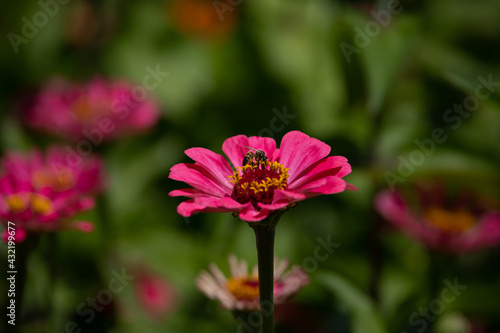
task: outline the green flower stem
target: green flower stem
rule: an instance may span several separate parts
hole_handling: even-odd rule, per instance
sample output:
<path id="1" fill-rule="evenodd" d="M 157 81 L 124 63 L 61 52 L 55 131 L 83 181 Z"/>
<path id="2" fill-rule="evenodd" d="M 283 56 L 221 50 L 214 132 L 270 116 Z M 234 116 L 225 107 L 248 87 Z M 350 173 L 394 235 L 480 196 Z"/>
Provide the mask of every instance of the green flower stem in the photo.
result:
<path id="1" fill-rule="evenodd" d="M 258 259 L 259 291 L 260 297 L 260 304 L 262 319 L 262 333 L 274 333 L 274 249 L 275 225 L 264 225 L 260 224 L 253 227 L 256 236 L 256 240 Z"/>
<path id="2" fill-rule="evenodd" d="M 48 268 L 49 272 L 49 278 L 47 287 L 45 291 L 46 291 L 46 312 L 47 310 L 46 321 L 47 331 L 50 331 L 55 328 L 55 318 L 54 309 L 55 307 L 54 296 L 56 292 L 55 288 L 56 282 L 58 261 L 56 260 L 58 253 L 58 233 L 50 233 L 45 236 L 47 243 L 43 245 L 46 245 L 44 258 L 47 260 L 46 264 Z"/>

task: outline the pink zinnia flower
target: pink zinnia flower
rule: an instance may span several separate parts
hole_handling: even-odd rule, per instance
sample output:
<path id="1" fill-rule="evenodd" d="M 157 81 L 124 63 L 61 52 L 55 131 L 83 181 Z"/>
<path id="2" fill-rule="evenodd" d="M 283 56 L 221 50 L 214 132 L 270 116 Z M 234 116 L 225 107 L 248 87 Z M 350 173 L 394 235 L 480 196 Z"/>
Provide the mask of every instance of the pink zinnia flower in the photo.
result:
<path id="1" fill-rule="evenodd" d="M 417 204 L 410 204 L 411 201 L 400 192 L 385 190 L 379 193 L 375 199 L 375 206 L 379 213 L 395 226 L 411 237 L 423 243 L 431 248 L 453 253 L 465 252 L 500 245 L 500 212 L 477 203 L 475 198 L 470 198 L 470 191 L 466 191 L 467 197 L 460 197 L 450 204 L 439 185 L 426 188 L 420 188 L 412 198 L 417 200 Z"/>
<path id="2" fill-rule="evenodd" d="M 89 140 L 93 145 L 98 145 L 103 141 L 109 140 L 118 136 L 128 136 L 146 130 L 155 124 L 159 118 L 159 107 L 147 96 L 147 90 L 143 87 L 135 87 L 130 83 L 122 80 L 108 81 L 100 77 L 96 77 L 86 84 L 74 83 L 61 78 L 54 78 L 48 81 L 43 88 L 35 97 L 31 105 L 26 112 L 26 118 L 29 125 L 36 129 L 75 141 L 82 139 Z"/>
<path id="3" fill-rule="evenodd" d="M 6 226 L 9 221 L 15 223 L 16 235 L 16 241 L 22 241 L 26 236 L 26 232 L 55 231 L 62 229 L 75 229 L 90 233 L 93 229 L 93 225 L 86 221 L 67 222 L 78 213 L 92 208 L 94 204 L 93 198 L 87 195 L 101 190 L 103 186 L 101 164 L 100 160 L 93 158 L 84 160 L 77 166 L 69 167 L 65 164 L 64 151 L 60 148 L 54 147 L 49 150 L 45 156 L 38 149 L 25 154 L 10 152 L 2 160 L 3 173 L 0 179 L 0 220 Z"/>
<path id="4" fill-rule="evenodd" d="M 26 153 L 14 152 L 15 151 L 7 152 L 1 162 L 4 173 L 13 175 L 17 178 L 23 181 L 29 182 L 36 188 L 49 187 L 56 191 L 60 192 L 64 191 L 73 193 L 88 194 L 95 194 L 100 192 L 105 185 L 104 180 L 102 161 L 95 157 L 83 158 L 75 162 L 71 157 L 68 151 L 60 146 L 50 146 L 45 154 L 38 149 L 34 149 Z"/>
<path id="5" fill-rule="evenodd" d="M 172 285 L 165 279 L 160 276 L 147 271 L 141 268 L 141 273 L 138 273 L 138 278 L 135 284 L 135 292 L 141 306 L 146 314 L 153 319 L 159 319 L 163 318 L 174 309 L 174 306 L 176 302 L 176 294 Z"/>
<path id="6" fill-rule="evenodd" d="M 192 198 L 180 204 L 177 210 L 180 215 L 187 217 L 200 212 L 232 212 L 239 215 L 241 219 L 250 222 L 263 220 L 273 212 L 283 210 L 296 202 L 323 194 L 331 194 L 349 190 L 357 190 L 354 186 L 345 182 L 342 178 L 351 172 L 351 167 L 344 156 L 327 156 L 330 152 L 330 146 L 299 131 L 291 131 L 283 137 L 280 149 L 276 149 L 276 143 L 271 137 L 248 137 L 240 135 L 227 139 L 223 144 L 222 148 L 236 170 L 232 169 L 227 160 L 222 156 L 204 148 L 191 148 L 184 152 L 196 162 L 178 164 L 171 168 L 170 178 L 185 182 L 194 188 L 170 191 L 170 196 L 184 196 Z M 242 165 L 244 159 L 248 160 L 246 165 Z"/>
<path id="7" fill-rule="evenodd" d="M 230 255 L 228 260 L 232 277 L 226 278 L 217 266 L 213 263 L 209 265 L 210 273 L 204 270 L 199 276 L 196 282 L 199 289 L 209 298 L 220 302 L 221 307 L 233 311 L 252 311 L 260 309 L 259 296 L 259 281 L 258 277 L 257 266 L 254 267 L 251 273 L 248 272 L 248 266 L 245 260 L 238 261 L 234 255 Z M 274 265 L 274 300 L 275 304 L 279 304 L 283 303 L 309 283 L 309 278 L 306 272 L 298 266 L 293 266 L 286 274 L 285 272 L 289 264 L 287 260 L 280 261 L 276 259 Z"/>

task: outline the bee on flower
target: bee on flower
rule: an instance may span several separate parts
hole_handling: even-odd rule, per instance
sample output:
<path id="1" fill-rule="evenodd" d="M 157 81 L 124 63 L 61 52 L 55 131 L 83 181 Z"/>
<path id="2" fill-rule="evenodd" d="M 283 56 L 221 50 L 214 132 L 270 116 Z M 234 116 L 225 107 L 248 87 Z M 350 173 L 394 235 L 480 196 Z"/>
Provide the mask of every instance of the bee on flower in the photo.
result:
<path id="1" fill-rule="evenodd" d="M 347 190 L 358 190 L 342 178 L 351 172 L 351 167 L 344 156 L 328 156 L 331 149 L 328 145 L 299 131 L 291 131 L 283 137 L 280 149 L 276 148 L 274 139 L 266 137 L 248 137 L 240 135 L 229 138 L 222 144 L 222 149 L 228 157 L 234 168 L 234 170 L 224 157 L 205 148 L 192 148 L 185 151 L 186 155 L 193 159 L 196 163 L 181 163 L 172 167 L 169 178 L 186 183 L 193 187 L 171 191 L 169 196 L 185 196 L 191 199 L 181 203 L 177 210 L 180 215 L 187 217 L 199 212 L 232 212 L 246 222 L 257 222 L 263 220 L 272 214 L 280 212 L 300 201 L 324 194 L 338 193 Z M 253 149 L 252 154 L 248 156 L 249 146 Z"/>

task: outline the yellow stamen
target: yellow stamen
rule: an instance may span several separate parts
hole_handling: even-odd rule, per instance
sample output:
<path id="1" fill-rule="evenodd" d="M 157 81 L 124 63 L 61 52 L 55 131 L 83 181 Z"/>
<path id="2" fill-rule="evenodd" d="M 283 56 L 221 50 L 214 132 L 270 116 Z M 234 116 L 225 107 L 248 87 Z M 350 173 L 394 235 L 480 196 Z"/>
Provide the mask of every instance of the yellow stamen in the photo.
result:
<path id="1" fill-rule="evenodd" d="M 82 123 L 94 121 L 95 119 L 103 116 L 109 113 L 110 107 L 109 103 L 105 100 L 90 100 L 87 96 L 83 96 L 73 103 L 72 107 L 72 111 L 76 118 Z"/>
<path id="2" fill-rule="evenodd" d="M 87 100 L 86 98 L 81 98 L 74 102 L 72 109 L 73 113 L 74 113 L 78 120 L 83 121 L 89 120 L 94 117 L 95 111 Z"/>
<path id="3" fill-rule="evenodd" d="M 19 194 L 14 194 L 9 196 L 8 196 L 5 201 L 11 212 L 17 213 L 18 212 L 24 211 L 27 207 L 27 203 L 23 196 Z"/>
<path id="4" fill-rule="evenodd" d="M 425 215 L 427 221 L 433 226 L 446 232 L 455 233 L 462 232 L 472 227 L 475 223 L 476 219 L 471 213 L 464 209 L 461 209 L 457 211 L 449 211 L 442 208 L 436 207 L 432 207 L 427 209 Z"/>
<path id="5" fill-rule="evenodd" d="M 258 299 L 259 297 L 258 277 L 240 277 L 236 278 L 230 278 L 227 282 L 227 287 L 228 291 L 232 294 L 238 299 L 245 299 L 249 300 Z"/>
<path id="6" fill-rule="evenodd" d="M 269 204 L 273 201 L 274 190 L 278 189 L 283 190 L 287 188 L 288 173 L 288 169 L 276 161 L 272 162 L 267 161 L 263 162 L 248 164 L 237 168 L 229 178 L 234 185 L 233 188 L 232 198 L 241 203 L 251 202 L 257 210 L 258 208 L 257 203 Z"/>
<path id="7" fill-rule="evenodd" d="M 227 177 L 230 178 L 229 182 L 236 183 L 240 181 L 241 179 L 241 178 L 240 174 L 237 169 L 236 171 L 233 172 L 233 175 Z"/>
<path id="8" fill-rule="evenodd" d="M 72 173 L 68 171 L 63 172 L 59 175 L 54 174 L 56 173 L 48 172 L 43 170 L 39 170 L 34 173 L 32 180 L 33 186 L 38 189 L 47 186 L 59 191 L 65 190 L 71 188 L 74 184 L 74 177 Z"/>
<path id="9" fill-rule="evenodd" d="M 46 215 L 53 211 L 53 206 L 52 201 L 48 198 L 44 196 L 37 194 L 33 194 L 31 197 L 31 206 L 33 210 L 34 213 L 44 215 Z"/>

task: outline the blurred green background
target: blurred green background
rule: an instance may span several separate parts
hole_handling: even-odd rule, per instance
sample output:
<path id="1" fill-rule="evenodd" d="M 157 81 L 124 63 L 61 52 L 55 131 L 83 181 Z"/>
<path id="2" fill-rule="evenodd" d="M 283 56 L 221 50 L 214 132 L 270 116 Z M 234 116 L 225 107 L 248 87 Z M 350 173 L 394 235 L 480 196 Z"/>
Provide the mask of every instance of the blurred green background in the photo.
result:
<path id="1" fill-rule="evenodd" d="M 81 216 L 96 223 L 96 233 L 65 232 L 47 236 L 30 259 L 25 305 L 18 318 L 20 332 L 64 332 L 67 321 L 75 321 L 82 332 L 239 332 L 233 317 L 198 291 L 194 282 L 199 272 L 214 261 L 227 273 L 227 255 L 231 252 L 255 265 L 256 255 L 253 230 L 230 214 L 212 213 L 183 218 L 175 212 L 182 199 L 168 197 L 169 192 L 185 185 L 168 179 L 170 166 L 189 161 L 183 150 L 201 146 L 222 154 L 222 141 L 237 134 L 273 136 L 278 144 L 285 133 L 298 129 L 331 145 L 333 155 L 347 156 L 354 170 L 346 179 L 360 190 L 306 200 L 283 216 L 277 230 L 275 254 L 299 265 L 312 256 L 320 238 L 340 244 L 333 254 L 310 271 L 312 282 L 282 312 L 277 332 L 340 332 L 367 333 L 390 332 L 473 332 L 464 322 L 476 323 L 476 332 L 500 331 L 500 273 L 498 248 L 460 256 L 437 255 L 386 225 L 373 209 L 373 199 L 378 190 L 387 187 L 387 171 L 397 174 L 401 156 L 406 160 L 417 147 L 414 141 L 431 138 L 433 129 L 442 128 L 448 136 L 399 186 L 417 178 L 452 176 L 500 199 L 500 2 L 495 0 L 405 0 L 391 13 L 391 1 L 262 0 L 220 1 L 90 1 L 69 0 L 64 4 L 57 2 L 58 10 L 30 39 L 14 47 L 8 33 L 22 34 L 24 16 L 29 20 L 44 7 L 36 1 L 3 2 L 0 17 L 2 44 L 0 51 L 0 150 L 24 150 L 56 141 L 27 129 L 19 112 L 26 95 L 43 85 L 48 78 L 58 74 L 74 80 L 88 80 L 97 73 L 110 78 L 126 78 L 140 85 L 148 66 L 170 73 L 150 94 L 161 104 L 162 118 L 149 133 L 96 147 L 94 153 L 104 158 L 110 183 L 94 210 Z M 75 309 L 108 285 L 113 273 L 124 269 L 131 274 L 148 269 L 169 283 L 175 292 L 173 309 L 159 318 L 150 318 L 139 305 L 132 281 L 90 324 Z M 422 307 L 426 309 L 443 286 L 442 281 L 456 279 L 469 287 L 437 317 L 422 325 L 412 325 L 409 318 Z M 470 116 L 446 120 L 446 111 L 475 93 L 481 78 L 492 81 L 490 94 Z M 280 118 L 273 130 L 271 119 Z"/>

